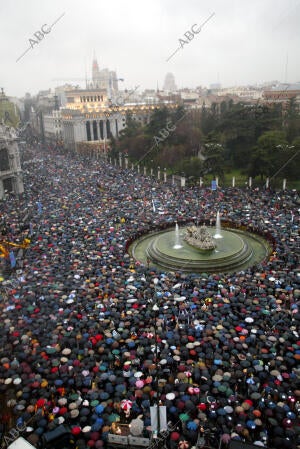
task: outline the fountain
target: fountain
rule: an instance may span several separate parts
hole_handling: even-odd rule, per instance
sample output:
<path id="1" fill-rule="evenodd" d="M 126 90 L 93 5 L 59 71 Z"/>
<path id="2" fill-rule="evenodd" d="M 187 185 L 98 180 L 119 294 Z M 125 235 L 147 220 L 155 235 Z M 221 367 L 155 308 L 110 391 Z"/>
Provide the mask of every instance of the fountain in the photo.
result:
<path id="1" fill-rule="evenodd" d="M 184 239 L 188 244 L 200 250 L 201 251 L 210 251 L 214 250 L 217 246 L 207 228 L 204 225 L 199 228 L 195 226 L 191 226 L 186 228 L 186 233 Z"/>
<path id="2" fill-rule="evenodd" d="M 231 273 L 242 270 L 259 262 L 269 256 L 272 250 L 268 242 L 258 235 L 241 230 L 230 228 L 222 229 L 222 235 L 216 232 L 215 227 L 206 227 L 206 231 L 197 227 L 196 243 L 194 238 L 195 236 L 193 226 L 185 226 L 180 229 L 180 233 L 185 237 L 180 239 L 178 224 L 177 227 L 149 233 L 139 238 L 132 243 L 129 248 L 129 254 L 136 260 L 146 265 L 150 260 L 152 264 L 162 269 L 170 271 L 179 271 L 198 273 Z M 215 233 L 222 236 L 216 239 Z M 203 235 L 198 238 L 198 233 Z"/>
<path id="3" fill-rule="evenodd" d="M 173 247 L 174 249 L 178 249 L 182 248 L 182 246 L 180 242 L 180 235 L 178 223 L 176 221 L 175 230 L 175 243 Z"/>
<path id="4" fill-rule="evenodd" d="M 219 211 L 217 212 L 216 223 L 215 234 L 212 236 L 216 239 L 222 239 L 223 237 L 221 233 L 221 222 L 220 215 Z"/>

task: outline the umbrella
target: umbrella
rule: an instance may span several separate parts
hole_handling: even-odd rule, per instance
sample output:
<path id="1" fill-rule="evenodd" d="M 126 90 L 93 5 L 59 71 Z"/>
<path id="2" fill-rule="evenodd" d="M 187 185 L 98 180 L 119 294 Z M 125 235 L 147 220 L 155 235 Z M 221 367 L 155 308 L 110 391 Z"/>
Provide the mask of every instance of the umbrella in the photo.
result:
<path id="1" fill-rule="evenodd" d="M 136 436 L 141 435 L 144 427 L 144 425 L 143 421 L 139 418 L 132 420 L 130 426 L 130 430 L 131 434 L 135 435 Z"/>
<path id="2" fill-rule="evenodd" d="M 171 392 L 166 394 L 166 399 L 171 400 L 175 399 L 175 393 Z"/>
<path id="3" fill-rule="evenodd" d="M 131 409 L 133 404 L 133 402 L 127 399 L 125 399 L 121 401 L 121 406 L 122 410 L 127 411 Z"/>
<path id="4" fill-rule="evenodd" d="M 256 424 L 255 421 L 252 420 L 248 420 L 246 423 L 247 427 L 250 429 L 254 429 L 256 428 Z"/>
<path id="5" fill-rule="evenodd" d="M 189 448 L 189 444 L 188 441 L 184 440 L 185 441 L 180 441 L 178 445 L 179 449 L 187 449 Z"/>
<path id="6" fill-rule="evenodd" d="M 186 413 L 181 413 L 179 416 L 180 420 L 184 422 L 188 421 L 190 418 L 188 414 Z"/>
<path id="7" fill-rule="evenodd" d="M 197 430 L 198 426 L 198 424 L 194 421 L 189 421 L 186 426 L 187 428 L 188 429 L 194 431 L 192 430 Z"/>
<path id="8" fill-rule="evenodd" d="M 231 437 L 228 433 L 224 433 L 221 437 L 222 444 L 223 443 L 228 444 L 231 439 Z"/>
<path id="9" fill-rule="evenodd" d="M 108 421 L 111 423 L 115 422 L 119 422 L 120 420 L 120 416 L 118 414 L 114 413 L 110 414 L 108 417 Z"/>
<path id="10" fill-rule="evenodd" d="M 104 410 L 104 406 L 101 404 L 100 404 L 96 406 L 95 410 L 97 414 L 101 414 Z"/>

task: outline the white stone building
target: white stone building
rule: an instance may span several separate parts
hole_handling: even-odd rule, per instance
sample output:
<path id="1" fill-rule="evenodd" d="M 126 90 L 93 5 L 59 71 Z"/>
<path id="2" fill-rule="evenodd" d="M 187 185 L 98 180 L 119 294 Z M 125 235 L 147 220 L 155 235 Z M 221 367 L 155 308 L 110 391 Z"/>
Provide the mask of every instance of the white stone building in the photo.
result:
<path id="1" fill-rule="evenodd" d="M 18 143 L 18 138 L 13 128 L 0 124 L 0 199 L 5 198 L 5 194 L 8 193 L 22 194 L 24 191 L 21 166 L 20 161 Z"/>

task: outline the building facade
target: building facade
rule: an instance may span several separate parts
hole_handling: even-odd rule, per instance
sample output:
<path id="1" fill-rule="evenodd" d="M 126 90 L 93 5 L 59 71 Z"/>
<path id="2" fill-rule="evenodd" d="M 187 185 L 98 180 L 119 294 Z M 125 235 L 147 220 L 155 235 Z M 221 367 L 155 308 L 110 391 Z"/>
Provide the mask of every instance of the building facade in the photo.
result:
<path id="1" fill-rule="evenodd" d="M 105 153 L 109 148 L 109 143 L 112 137 L 116 139 L 119 137 L 119 133 L 126 127 L 126 122 L 128 114 L 135 120 L 143 125 L 148 123 L 153 112 L 166 104 L 128 103 L 117 102 L 115 103 L 109 100 L 106 89 L 86 89 L 84 90 L 74 90 L 67 92 L 67 104 L 60 110 L 61 116 L 61 123 L 64 145 L 66 149 L 70 151 L 90 153 Z M 177 108 L 177 103 L 167 105 L 168 108 Z"/>
<path id="2" fill-rule="evenodd" d="M 9 193 L 22 194 L 24 191 L 21 166 L 20 161 L 18 143 L 18 139 L 14 129 L 10 127 L 0 124 L 0 199 L 4 199 L 6 194 Z"/>

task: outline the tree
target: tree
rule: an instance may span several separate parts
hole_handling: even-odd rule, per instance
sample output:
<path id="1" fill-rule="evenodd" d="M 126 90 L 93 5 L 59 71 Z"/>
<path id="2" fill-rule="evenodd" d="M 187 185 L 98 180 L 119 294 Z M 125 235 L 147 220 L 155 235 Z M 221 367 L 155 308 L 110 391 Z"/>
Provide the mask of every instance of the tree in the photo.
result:
<path id="1" fill-rule="evenodd" d="M 299 106 L 296 102 L 296 98 L 294 97 L 289 100 L 289 102 L 285 117 L 284 122 L 286 128 L 287 138 L 288 141 L 291 142 L 298 136 L 300 136 L 300 121 Z"/>
<path id="2" fill-rule="evenodd" d="M 224 176 L 224 149 L 222 145 L 216 142 L 211 142 L 204 145 L 205 149 L 203 154 L 205 159 L 203 164 L 204 170 L 212 173 L 214 177 L 218 176 L 222 179 Z"/>
<path id="3" fill-rule="evenodd" d="M 250 162 L 248 172 L 251 176 L 261 175 L 261 179 L 264 175 L 266 176 L 273 177 L 285 161 L 286 156 L 283 150 L 287 144 L 285 133 L 281 131 L 268 131 L 259 137 L 256 147 L 251 151 Z"/>

